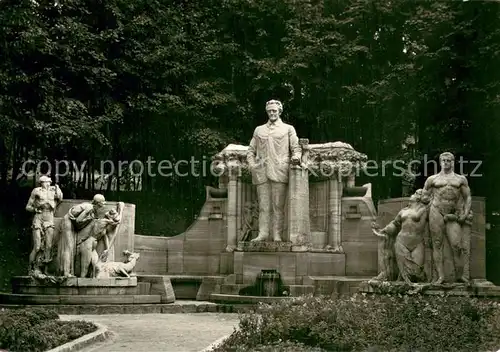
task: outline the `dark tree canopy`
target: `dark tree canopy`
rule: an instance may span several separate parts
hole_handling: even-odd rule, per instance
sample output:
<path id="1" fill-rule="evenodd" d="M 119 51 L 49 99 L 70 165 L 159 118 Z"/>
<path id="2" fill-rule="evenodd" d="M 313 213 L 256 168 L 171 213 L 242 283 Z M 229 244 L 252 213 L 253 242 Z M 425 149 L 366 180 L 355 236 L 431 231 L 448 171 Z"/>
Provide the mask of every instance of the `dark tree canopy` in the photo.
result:
<path id="1" fill-rule="evenodd" d="M 60 179 L 68 194 L 85 196 L 91 193 L 101 160 L 172 160 L 209 157 L 230 143 L 247 144 L 256 125 L 265 122 L 264 102 L 273 97 L 284 101 L 284 118 L 295 126 L 299 135 L 314 143 L 340 140 L 348 143 L 379 163 L 384 160 L 435 158 L 446 149 L 467 160 L 480 160 L 482 177 L 469 178 L 474 195 L 487 196 L 500 192 L 495 171 L 499 169 L 500 123 L 500 28 L 498 24 L 500 5 L 494 2 L 354 1 L 270 0 L 259 1 L 237 0 L 173 1 L 135 0 L 61 0 L 57 1 L 3 0 L 0 4 L 0 173 L 2 189 L 20 188 L 19 168 L 26 159 L 69 160 L 88 165 L 78 182 Z M 138 203 L 138 233 L 172 234 L 191 220 L 203 201 L 203 185 L 216 181 L 211 177 L 143 177 L 140 186 L 130 183 L 127 171 L 116 170 L 115 180 L 108 179 L 104 188 L 115 198 Z M 375 199 L 402 195 L 402 178 L 389 175 L 364 179 L 373 184 Z M 488 206 L 491 211 L 500 209 L 499 201 L 490 196 Z M 113 191 L 113 182 L 125 184 L 123 191 Z M 417 178 L 410 186 L 419 187 L 424 178 Z"/>

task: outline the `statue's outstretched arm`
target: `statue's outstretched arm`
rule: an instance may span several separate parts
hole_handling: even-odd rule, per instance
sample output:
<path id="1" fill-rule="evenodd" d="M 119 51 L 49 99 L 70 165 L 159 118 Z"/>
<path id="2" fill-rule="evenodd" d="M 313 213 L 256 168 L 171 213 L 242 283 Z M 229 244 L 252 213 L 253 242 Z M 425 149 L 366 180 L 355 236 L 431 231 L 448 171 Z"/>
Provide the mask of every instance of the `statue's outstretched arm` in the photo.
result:
<path id="1" fill-rule="evenodd" d="M 386 234 L 390 236 L 396 236 L 399 232 L 401 228 L 402 221 L 401 212 L 399 212 L 394 220 L 393 220 L 380 231 L 381 232 Z"/>

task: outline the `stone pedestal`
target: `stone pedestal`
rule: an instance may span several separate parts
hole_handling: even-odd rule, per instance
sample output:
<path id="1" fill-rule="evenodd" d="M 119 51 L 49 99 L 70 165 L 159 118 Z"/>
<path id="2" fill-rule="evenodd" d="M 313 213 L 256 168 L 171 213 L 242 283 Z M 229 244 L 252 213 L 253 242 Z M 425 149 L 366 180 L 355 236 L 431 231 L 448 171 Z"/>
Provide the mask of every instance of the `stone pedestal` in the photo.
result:
<path id="1" fill-rule="evenodd" d="M 17 294 L 48 295 L 132 295 L 137 294 L 137 277 L 125 278 L 108 278 L 104 279 L 90 278 L 78 278 L 74 277 L 65 279 L 61 278 L 57 278 L 58 282 L 52 283 L 46 280 L 37 280 L 27 276 L 12 278 L 12 293 Z"/>
<path id="2" fill-rule="evenodd" d="M 491 298 L 500 297 L 500 286 L 494 286 L 491 282 L 481 279 L 475 279 L 468 285 L 457 283 L 434 285 L 426 283 L 410 286 L 403 282 L 388 282 L 372 280 L 366 281 L 359 285 L 359 292 L 363 293 L 378 294 L 413 294 L 436 295 L 459 296 L 485 298 Z"/>
<path id="3" fill-rule="evenodd" d="M 122 305 L 171 303 L 175 301 L 175 295 L 169 277 L 157 275 L 145 275 L 138 277 L 88 278 L 78 278 L 50 277 L 43 279 L 37 279 L 27 276 L 13 277 L 12 282 L 12 293 L 0 293 L 0 304 L 47 305 Z"/>
<path id="4" fill-rule="evenodd" d="M 234 251 L 234 264 L 235 284 L 253 285 L 259 273 L 263 270 L 276 269 L 280 274 L 285 285 L 304 285 L 311 277 L 322 276 L 341 276 L 345 275 L 345 254 L 324 252 L 320 253 L 304 252 L 293 252 L 291 243 L 287 251 L 282 246 L 280 251 L 276 250 L 266 252 L 262 251 Z"/>

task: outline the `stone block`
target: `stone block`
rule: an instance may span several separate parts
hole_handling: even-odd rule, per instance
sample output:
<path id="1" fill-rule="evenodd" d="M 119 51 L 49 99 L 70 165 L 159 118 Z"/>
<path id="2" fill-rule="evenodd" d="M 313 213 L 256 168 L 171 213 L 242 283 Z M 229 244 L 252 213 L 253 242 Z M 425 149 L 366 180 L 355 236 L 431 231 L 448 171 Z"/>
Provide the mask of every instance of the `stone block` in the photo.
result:
<path id="1" fill-rule="evenodd" d="M 485 234 L 480 232 L 472 231 L 471 236 L 471 242 L 470 265 L 470 277 L 474 279 L 482 279 L 486 277 L 486 251 Z"/>
<path id="2" fill-rule="evenodd" d="M 161 314 L 161 305 L 159 304 L 140 304 L 136 302 L 138 301 L 134 301 L 134 304 L 130 305 L 124 306 L 121 314 Z"/>
<path id="3" fill-rule="evenodd" d="M 310 258 L 308 253 L 297 253 L 296 256 L 296 276 L 303 276 L 308 275 L 309 271 L 309 258 Z"/>
<path id="4" fill-rule="evenodd" d="M 128 277 L 130 278 L 122 277 L 117 277 L 115 278 L 78 278 L 77 283 L 78 287 L 114 287 L 118 286 L 120 287 L 133 286 L 137 286 L 137 277 Z"/>
<path id="5" fill-rule="evenodd" d="M 49 304 L 58 305 L 61 303 L 60 298 L 62 296 L 56 295 L 40 295 L 20 294 L 16 294 L 0 293 L 0 304 L 15 304 L 26 305 L 35 304 L 33 305 L 41 304 L 45 305 Z M 68 295 L 67 297 L 72 297 Z"/>
<path id="6" fill-rule="evenodd" d="M 227 240 L 225 239 L 212 239 L 211 241 L 210 239 L 208 251 L 211 254 L 219 254 L 224 251 L 225 251 Z"/>
<path id="7" fill-rule="evenodd" d="M 203 238 L 199 239 L 186 239 L 184 242 L 184 253 L 190 253 L 194 252 L 199 253 L 204 253 L 209 254 L 210 252 L 210 239 L 208 238 Z"/>
<path id="8" fill-rule="evenodd" d="M 376 241 L 363 243 L 364 242 L 344 242 L 342 243 L 346 259 L 346 267 L 344 275 L 351 276 L 368 276 L 377 275 L 378 271 L 378 242 Z"/>
<path id="9" fill-rule="evenodd" d="M 219 270 L 220 274 L 224 275 L 228 275 L 234 273 L 234 252 L 230 253 L 222 252 L 224 253 L 220 253 L 220 266 Z"/>
<path id="10" fill-rule="evenodd" d="M 184 254 L 184 264 L 183 262 L 184 273 L 190 275 L 216 275 L 219 273 L 220 259 L 220 254 L 214 255 L 207 255 L 204 253 L 199 253 L 191 252 Z"/>
<path id="11" fill-rule="evenodd" d="M 231 275 L 227 275 L 225 279 L 225 283 L 228 284 L 235 284 L 236 282 L 236 275 L 234 274 L 229 274 Z"/>
<path id="12" fill-rule="evenodd" d="M 79 295 L 132 295 L 137 294 L 137 287 L 81 287 L 77 290 Z"/>
<path id="13" fill-rule="evenodd" d="M 176 299 L 185 299 L 196 300 L 197 294 L 202 282 L 202 276 L 197 276 L 181 275 L 179 276 L 171 276 L 170 279 L 175 295 Z"/>
<path id="14" fill-rule="evenodd" d="M 244 252 L 243 263 L 243 283 L 253 284 L 255 281 L 257 276 L 261 271 L 265 269 L 278 269 L 279 265 L 279 258 L 278 253 L 270 253 L 248 252 Z"/>
<path id="15" fill-rule="evenodd" d="M 291 283 L 295 283 L 296 269 L 297 260 L 296 259 L 299 254 L 295 253 L 279 253 L 278 257 L 279 261 L 278 271 L 281 275 L 283 280 Z"/>
<path id="16" fill-rule="evenodd" d="M 154 295 L 161 295 L 161 303 L 171 303 L 175 302 L 176 297 L 170 278 L 166 276 L 154 275 L 141 275 L 137 277 L 141 285 L 148 284 L 150 288 L 147 294 Z"/>
<path id="17" fill-rule="evenodd" d="M 137 252 L 137 250 L 145 250 L 164 251 L 168 251 L 169 247 L 169 242 L 172 242 L 171 238 L 167 237 L 151 236 L 144 236 L 135 234 L 134 239 L 134 248 Z"/>
<path id="18" fill-rule="evenodd" d="M 233 252 L 234 258 L 234 273 L 237 274 L 243 274 L 243 264 L 244 252 Z"/>
<path id="19" fill-rule="evenodd" d="M 312 277 L 308 276 L 302 276 L 302 284 L 305 285 L 314 285 L 314 281 Z"/>
<path id="20" fill-rule="evenodd" d="M 219 293 L 227 294 L 231 294 L 235 295 L 239 294 L 240 289 L 241 289 L 248 286 L 249 285 L 237 284 L 224 284 L 220 286 L 220 291 Z M 218 292 L 214 292 L 212 293 L 216 293 Z"/>
<path id="21" fill-rule="evenodd" d="M 70 295 L 79 294 L 79 290 L 78 287 L 66 287 L 44 286 L 17 286 L 13 293 L 19 294 L 36 295 Z"/>
<path id="22" fill-rule="evenodd" d="M 346 261 L 345 254 L 337 253 L 307 253 L 309 265 L 308 266 L 308 275 L 313 276 L 321 276 L 336 275 L 338 276 L 345 275 Z"/>
<path id="23" fill-rule="evenodd" d="M 102 315 L 103 314 L 125 314 L 134 304 L 124 305 L 116 305 L 100 304 L 98 305 L 90 305 L 78 306 L 78 314 Z"/>
<path id="24" fill-rule="evenodd" d="M 169 274 L 180 274 L 184 272 L 184 268 L 183 266 L 184 262 L 183 253 L 184 244 L 182 239 L 171 239 L 168 241 L 167 264 L 167 269 Z"/>
<path id="25" fill-rule="evenodd" d="M 201 301 L 205 301 L 209 300 L 211 292 L 212 293 L 214 293 L 216 286 L 220 285 L 224 283 L 224 277 L 220 276 L 221 277 L 205 277 L 202 279 L 201 286 L 200 286 L 196 296 L 196 300 Z"/>
<path id="26" fill-rule="evenodd" d="M 134 295 L 133 298 L 133 304 L 160 304 L 161 302 L 161 296 L 159 295 Z"/>
<path id="27" fill-rule="evenodd" d="M 290 296 L 294 296 L 295 297 L 303 295 L 313 294 L 314 292 L 314 286 L 312 285 L 288 285 L 287 288 L 289 290 Z"/>
<path id="28" fill-rule="evenodd" d="M 70 296 L 59 296 L 60 300 L 60 304 L 75 304 L 79 305 L 94 304 L 132 304 L 134 296 L 120 295 L 74 295 Z"/>
<path id="29" fill-rule="evenodd" d="M 137 294 L 142 295 L 146 295 L 150 294 L 151 288 L 151 283 L 147 282 L 138 282 L 137 289 Z"/>
<path id="30" fill-rule="evenodd" d="M 292 249 L 292 242 L 271 242 L 265 241 L 261 242 L 241 241 L 237 245 L 237 251 L 250 252 L 290 252 Z"/>
<path id="31" fill-rule="evenodd" d="M 167 251 L 160 250 L 136 249 L 136 250 L 140 255 L 140 259 L 138 261 L 134 270 L 137 274 L 138 273 L 159 274 L 157 275 L 167 274 L 168 266 Z"/>

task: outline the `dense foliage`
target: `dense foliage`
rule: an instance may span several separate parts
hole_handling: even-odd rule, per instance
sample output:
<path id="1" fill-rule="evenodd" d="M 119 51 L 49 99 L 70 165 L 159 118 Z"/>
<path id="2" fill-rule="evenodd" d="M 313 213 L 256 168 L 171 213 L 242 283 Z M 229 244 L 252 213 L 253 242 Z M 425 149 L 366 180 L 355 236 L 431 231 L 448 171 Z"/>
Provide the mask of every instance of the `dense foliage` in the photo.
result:
<path id="1" fill-rule="evenodd" d="M 77 164 L 70 171 L 86 166 L 76 179 L 57 177 L 67 197 L 86 197 L 95 190 L 112 192 L 109 197 L 138 203 L 138 234 L 171 235 L 188 226 L 204 201 L 203 185 L 216 182 L 212 176 L 161 177 L 144 174 L 140 182 L 131 182 L 129 165 L 118 168 L 118 161 L 177 160 L 204 159 L 231 142 L 247 144 L 256 125 L 265 121 L 264 102 L 272 97 L 283 100 L 286 120 L 295 125 L 300 136 L 315 142 L 343 140 L 381 164 L 382 160 L 434 159 L 439 151 L 450 150 L 468 160 L 482 160 L 481 177 L 470 179 L 474 195 L 485 196 L 500 191 L 495 172 L 500 166 L 498 155 L 500 118 L 500 73 L 497 68 L 500 57 L 499 3 L 493 2 L 446 2 L 370 0 L 285 0 L 281 1 L 211 0 L 200 2 L 135 0 L 3 0 L 0 5 L 0 190 L 8 189 L 6 197 L 24 204 L 5 210 L 22 212 L 26 197 L 15 189 L 26 182 L 17 171 L 25 160 L 71 160 Z M 359 180 L 373 182 L 375 199 L 402 195 L 401 178 L 392 176 L 389 169 L 385 175 Z M 98 174 L 102 160 L 114 161 L 114 176 L 105 178 Z M 490 211 L 500 210 L 500 199 L 488 199 Z M 422 184 L 424 178 L 409 181 L 413 188 Z M 470 172 L 475 165 L 468 164 L 463 172 Z M 113 190 L 114 183 L 123 185 L 121 189 Z"/>
<path id="2" fill-rule="evenodd" d="M 15 352 L 43 352 L 64 344 L 96 330 L 97 328 L 93 323 L 82 321 L 63 321 L 59 320 L 59 316 L 54 311 L 43 308 L 30 308 L 26 309 L 19 309 L 0 311 L 0 348 Z"/>
<path id="3" fill-rule="evenodd" d="M 272 305 L 261 305 L 256 312 L 242 316 L 239 328 L 214 352 L 278 351 L 296 351 L 330 351 L 401 351 L 442 352 L 451 351 L 495 351 L 500 345 L 500 303 L 481 301 L 466 298 L 431 296 L 375 296 L 355 295 L 351 297 L 331 299 L 316 297 L 302 297 Z"/>

